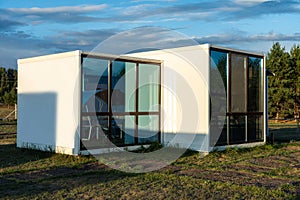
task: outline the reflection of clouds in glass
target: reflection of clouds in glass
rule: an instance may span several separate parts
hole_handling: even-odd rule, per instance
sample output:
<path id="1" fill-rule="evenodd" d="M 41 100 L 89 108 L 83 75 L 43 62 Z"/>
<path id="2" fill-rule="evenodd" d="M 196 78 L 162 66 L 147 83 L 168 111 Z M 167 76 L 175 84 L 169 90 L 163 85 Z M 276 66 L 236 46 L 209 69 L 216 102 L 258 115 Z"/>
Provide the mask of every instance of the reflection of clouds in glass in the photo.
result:
<path id="1" fill-rule="evenodd" d="M 82 68 L 84 73 L 87 74 L 95 76 L 107 76 L 107 70 L 108 62 L 109 61 L 105 60 L 90 58 L 84 58 L 83 60 L 83 64 L 84 66 Z"/>

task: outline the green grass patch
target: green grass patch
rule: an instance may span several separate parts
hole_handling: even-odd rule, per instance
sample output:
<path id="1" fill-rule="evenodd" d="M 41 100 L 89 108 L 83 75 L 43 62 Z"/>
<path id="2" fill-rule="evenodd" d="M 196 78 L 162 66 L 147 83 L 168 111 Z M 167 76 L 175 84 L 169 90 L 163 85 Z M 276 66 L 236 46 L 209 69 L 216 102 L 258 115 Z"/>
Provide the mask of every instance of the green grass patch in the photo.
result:
<path id="1" fill-rule="evenodd" d="M 11 133 L 16 133 L 17 131 L 17 125 L 16 121 L 0 121 L 0 139 L 4 138 L 4 134 Z"/>
<path id="2" fill-rule="evenodd" d="M 14 138 L 0 139 L 0 199 L 295 199 L 300 198 L 300 142 L 295 141 L 291 143 L 261 146 L 252 148 L 238 149 L 229 148 L 221 152 L 213 152 L 203 158 L 198 152 L 188 151 L 173 163 L 158 171 L 139 174 L 121 172 L 111 169 L 97 161 L 93 156 L 71 156 L 33 150 L 16 148 Z M 146 153 L 160 148 L 159 144 L 154 144 L 148 148 L 141 148 L 136 153 Z"/>

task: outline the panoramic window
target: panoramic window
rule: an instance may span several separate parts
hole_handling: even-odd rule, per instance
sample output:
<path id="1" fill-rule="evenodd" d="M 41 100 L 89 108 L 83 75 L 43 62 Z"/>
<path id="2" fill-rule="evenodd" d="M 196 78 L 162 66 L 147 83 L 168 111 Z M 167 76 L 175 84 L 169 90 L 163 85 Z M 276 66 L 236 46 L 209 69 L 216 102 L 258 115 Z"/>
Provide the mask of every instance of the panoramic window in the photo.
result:
<path id="1" fill-rule="evenodd" d="M 112 142 L 116 146 L 121 146 L 159 142 L 160 136 L 160 128 L 159 124 L 160 118 L 160 64 L 143 63 L 127 60 L 112 60 L 103 58 L 89 57 L 83 57 L 82 62 L 82 106 L 81 129 L 81 149 L 88 149 L 110 147 Z"/>
<path id="2" fill-rule="evenodd" d="M 263 69 L 263 58 L 232 52 L 214 49 L 210 53 L 211 60 L 210 73 L 210 83 L 211 107 L 211 145 L 218 145 L 239 144 L 243 143 L 263 141 Z M 226 117 L 224 121 L 224 128 L 220 131 L 216 126 L 214 129 L 214 117 L 218 116 L 214 110 L 216 111 L 220 109 L 217 104 L 213 102 L 213 98 L 218 92 L 220 81 L 215 80 L 218 72 L 222 78 L 224 84 L 226 96 Z M 212 107 L 217 106 L 217 109 Z M 220 98 L 214 98 L 220 100 Z"/>

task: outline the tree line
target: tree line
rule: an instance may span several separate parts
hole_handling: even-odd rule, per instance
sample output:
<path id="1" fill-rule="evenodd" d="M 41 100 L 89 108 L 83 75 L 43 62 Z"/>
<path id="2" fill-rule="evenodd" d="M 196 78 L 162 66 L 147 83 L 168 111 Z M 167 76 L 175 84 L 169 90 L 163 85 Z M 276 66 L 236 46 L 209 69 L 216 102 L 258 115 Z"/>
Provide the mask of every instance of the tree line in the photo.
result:
<path id="1" fill-rule="evenodd" d="M 295 44 L 292 47 L 289 52 L 286 51 L 284 46 L 282 46 L 279 42 L 275 42 L 268 53 L 266 63 L 267 69 L 271 70 L 275 75 L 274 77 L 269 77 L 268 80 L 269 87 L 268 88 L 268 105 L 269 117 L 276 118 L 288 118 L 292 117 L 299 118 L 300 110 L 300 46 Z"/>
<path id="2" fill-rule="evenodd" d="M 17 103 L 17 70 L 15 69 L 7 69 L 3 67 L 0 67 L 0 103 L 4 103 L 8 105 L 12 105 L 16 103 Z"/>

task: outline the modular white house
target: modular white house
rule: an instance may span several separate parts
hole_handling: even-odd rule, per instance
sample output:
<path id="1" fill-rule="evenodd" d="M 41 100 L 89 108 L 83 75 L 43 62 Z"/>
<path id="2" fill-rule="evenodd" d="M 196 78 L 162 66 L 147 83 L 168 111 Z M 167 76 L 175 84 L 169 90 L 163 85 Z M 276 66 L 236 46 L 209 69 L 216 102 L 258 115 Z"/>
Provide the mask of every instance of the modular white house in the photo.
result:
<path id="1" fill-rule="evenodd" d="M 167 146 L 175 146 L 181 148 L 188 148 L 203 152 L 209 152 L 217 148 L 223 148 L 229 146 L 250 146 L 264 144 L 266 139 L 267 121 L 266 79 L 265 58 L 263 54 L 242 51 L 205 44 L 170 49 L 154 50 L 123 55 L 112 55 L 89 52 L 75 51 L 18 60 L 18 117 L 17 146 L 75 155 L 96 151 L 103 152 L 115 150 L 128 149 L 157 142 Z"/>

